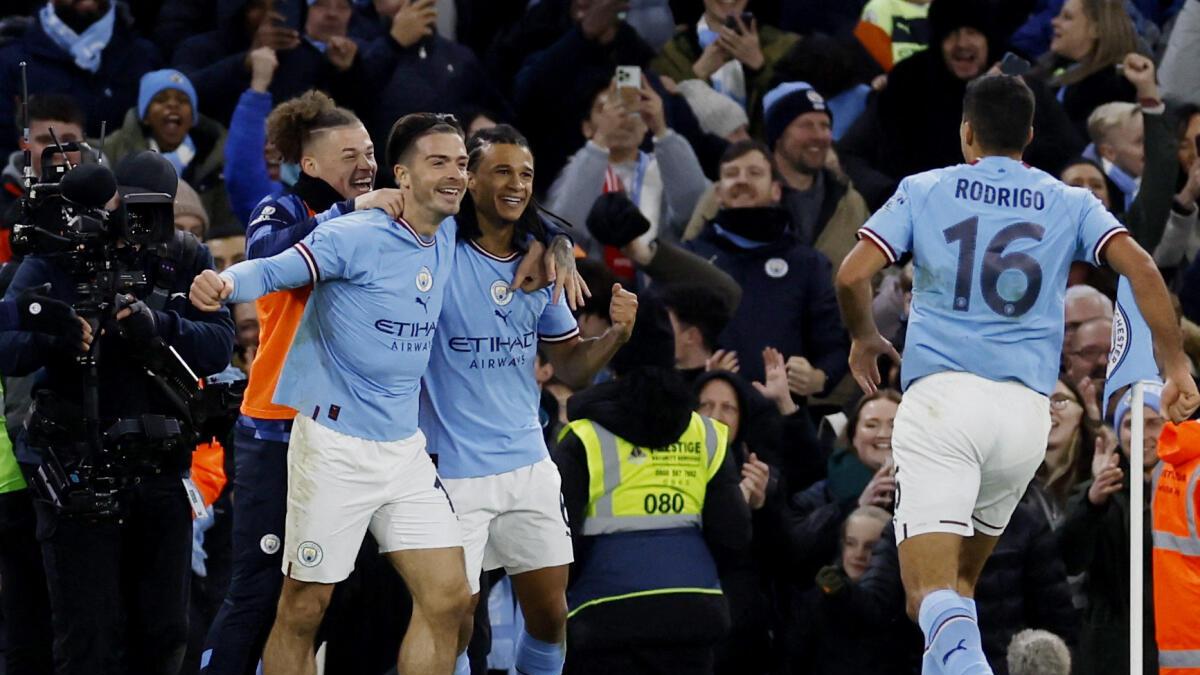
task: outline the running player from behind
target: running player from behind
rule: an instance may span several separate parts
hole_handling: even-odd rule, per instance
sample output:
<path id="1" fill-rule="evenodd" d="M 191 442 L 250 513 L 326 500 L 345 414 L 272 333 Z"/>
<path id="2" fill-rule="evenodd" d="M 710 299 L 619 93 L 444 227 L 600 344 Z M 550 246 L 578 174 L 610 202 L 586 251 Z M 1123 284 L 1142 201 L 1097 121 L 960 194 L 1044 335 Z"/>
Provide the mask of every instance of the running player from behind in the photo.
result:
<path id="1" fill-rule="evenodd" d="M 1181 346 L 1181 334 L 1163 282 L 1151 258 L 1088 191 L 1070 187 L 1020 161 L 1024 149 L 1033 137 L 1034 95 L 1020 78 L 993 74 L 973 81 L 966 90 L 960 136 L 966 163 L 905 178 L 894 195 L 859 231 L 860 240 L 838 271 L 837 286 L 842 313 L 853 340 L 849 367 L 863 390 L 872 393 L 879 384 L 878 358 L 900 359 L 892 345 L 879 334 L 871 313 L 871 279 L 878 271 L 911 252 L 915 267 L 912 307 L 901 374 L 906 393 L 895 422 L 893 452 L 896 468 L 895 528 L 908 611 L 926 636 L 923 674 L 991 673 L 982 649 L 973 596 L 978 576 L 1042 459 L 1050 423 L 1048 397 L 1056 382 L 1063 337 L 1064 296 L 1069 265 L 1076 260 L 1108 265 L 1128 278 L 1152 332 L 1156 357 L 1164 378 L 1163 409 L 1176 422 L 1190 416 L 1200 401 Z"/>
<path id="2" fill-rule="evenodd" d="M 525 619 L 525 628 L 517 642 L 516 669 L 530 675 L 555 675 L 562 672 L 565 652 L 567 566 L 573 561 L 572 541 L 562 505 L 559 473 L 548 454 L 539 420 L 539 389 L 534 377 L 534 361 L 539 345 L 554 366 L 556 375 L 572 388 L 583 388 L 629 338 L 637 311 L 637 296 L 614 285 L 609 312 L 613 326 L 600 337 L 582 340 L 567 303 L 547 288 L 532 293 L 512 292 L 509 284 L 531 234 L 543 230 L 541 210 L 533 202 L 534 161 L 526 139 L 513 127 L 505 125 L 476 133 L 468 142 L 468 195 L 459 214 L 455 259 L 424 384 L 420 424 L 428 439 L 428 450 L 438 457 L 438 471 L 458 514 L 474 605 L 479 599 L 480 571 L 503 567 L 510 576 Z M 472 631 L 473 611 L 468 611 L 460 628 L 460 648 L 464 647 Z M 466 653 L 461 653 L 455 673 L 470 673 Z M 571 256 L 571 246 L 551 246 L 551 251 Z"/>

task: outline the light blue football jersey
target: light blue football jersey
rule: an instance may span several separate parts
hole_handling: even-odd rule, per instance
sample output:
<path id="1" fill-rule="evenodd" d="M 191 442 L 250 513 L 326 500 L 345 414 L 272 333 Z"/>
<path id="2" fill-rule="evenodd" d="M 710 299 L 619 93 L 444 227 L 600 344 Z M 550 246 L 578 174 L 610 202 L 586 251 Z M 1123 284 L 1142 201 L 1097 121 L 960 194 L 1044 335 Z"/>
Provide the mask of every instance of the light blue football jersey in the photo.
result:
<path id="1" fill-rule="evenodd" d="M 531 293 L 508 291 L 521 257 L 517 254 L 504 258 L 494 256 L 470 241 L 460 241 L 455 248 L 455 258 L 421 399 L 420 427 L 427 437 L 427 451 L 438 456 L 438 472 L 444 478 L 469 478 L 503 473 L 538 462 L 548 456 L 539 419 L 540 393 L 534 377 L 535 358 L 538 342 L 562 342 L 578 336 L 577 324 L 562 298 L 552 305 L 550 287 Z"/>
<path id="2" fill-rule="evenodd" d="M 293 247 L 276 256 L 242 262 L 223 272 L 236 282 L 231 302 L 245 302 L 274 291 L 313 283 L 313 288 L 272 399 L 340 433 L 377 442 L 410 438 L 418 429 L 420 379 L 426 370 L 453 261 L 457 223 L 447 218 L 432 239 L 421 238 L 406 222 L 393 220 L 379 209 L 351 213 L 326 222 Z"/>
<path id="3" fill-rule="evenodd" d="M 1064 327 L 1064 296 L 1070 263 L 1081 260 L 1100 266 L 1103 247 L 1125 229 L 1087 189 L 1069 187 L 1048 174 L 1006 157 L 988 157 L 979 161 L 921 173 L 904 179 L 891 199 L 865 223 L 858 235 L 875 243 L 893 264 L 908 251 L 914 256 L 913 298 L 903 357 L 902 382 L 904 388 L 920 377 L 942 371 L 964 371 L 997 381 L 1018 381 L 1047 396 L 1053 391 L 1059 369 Z"/>

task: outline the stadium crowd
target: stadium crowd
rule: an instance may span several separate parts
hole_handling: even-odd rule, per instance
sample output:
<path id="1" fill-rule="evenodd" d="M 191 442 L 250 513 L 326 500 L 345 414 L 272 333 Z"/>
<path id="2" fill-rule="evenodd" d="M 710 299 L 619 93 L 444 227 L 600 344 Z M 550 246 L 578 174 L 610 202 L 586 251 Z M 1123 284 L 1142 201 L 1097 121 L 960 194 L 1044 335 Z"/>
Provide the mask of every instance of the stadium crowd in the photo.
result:
<path id="1" fill-rule="evenodd" d="M 162 154 L 179 173 L 174 224 L 205 242 L 218 271 L 243 260 L 262 201 L 292 191 L 324 209 L 384 208 L 394 176 L 382 158 L 393 122 L 412 112 L 452 113 L 467 136 L 509 124 L 529 139 L 537 201 L 563 221 L 591 295 L 575 314 L 583 338 L 605 335 L 615 282 L 664 309 L 665 333 L 640 328 L 612 366 L 624 377 L 630 362 L 674 372 L 687 387 L 666 387 L 657 411 L 693 410 L 728 425 L 728 451 L 747 512 L 704 519 L 728 612 L 713 619 L 644 606 L 643 626 L 567 625 L 567 662 L 605 639 L 595 631 L 651 636 L 712 657 L 707 667 L 721 674 L 912 674 L 920 671 L 922 634 L 906 615 L 891 515 L 897 495 L 890 436 L 900 397 L 898 364 L 888 364 L 887 387 L 864 397 L 848 374 L 849 339 L 838 312 L 833 279 L 863 224 L 909 174 L 962 162 L 959 128 L 967 82 L 997 69 L 1008 51 L 1033 65 L 1021 75 L 1037 100 L 1027 164 L 1091 191 L 1152 255 L 1177 302 L 1188 355 L 1200 365 L 1200 0 L 88 0 L 19 1 L 0 9 L 0 150 L 7 159 L 0 192 L 0 292 L 23 264 L 7 244 L 23 188 L 23 121 L 27 115 L 35 174 L 46 146 L 88 139 L 114 165 L 144 149 Z M 1154 607 L 1149 504 L 1162 420 L 1153 388 L 1145 398 L 1145 466 L 1130 476 L 1130 398 L 1102 401 L 1113 332 L 1116 274 L 1076 263 L 1066 294 L 1062 359 L 1045 459 L 980 579 L 976 598 L 985 652 L 996 674 L 1128 673 L 1130 520 L 1146 526 L 1145 672 L 1157 672 L 1154 616 L 1197 611 L 1192 607 Z M 371 545 L 364 544 L 353 575 L 336 589 L 320 635 L 324 673 L 384 673 L 393 667 L 412 601 Z M 233 503 L 256 498 L 240 492 L 243 442 L 219 437 L 207 517 L 195 521 L 184 673 L 203 672 L 210 626 L 240 583 Z M 57 620 L 38 580 L 42 561 L 30 516 L 0 521 L 0 573 L 8 673 L 49 673 Z M 597 389 L 614 377 L 607 368 L 587 387 L 559 375 L 541 350 L 536 367 L 544 438 L 563 475 L 564 513 L 583 513 L 567 492 L 582 475 L 568 423 L 602 410 L 622 438 L 665 438 L 636 406 L 605 408 Z M 309 122 L 333 105 L 318 90 L 363 121 L 370 143 L 331 158 L 336 167 L 319 175 L 288 143 L 278 105 L 305 97 L 290 113 Z M 509 671 L 522 619 L 502 574 L 486 572 L 470 650 L 473 672 Z M 913 291 L 925 283 L 903 259 L 875 280 L 874 314 L 882 333 L 902 350 Z M 235 328 L 234 367 L 245 377 L 261 366 L 257 306 L 250 301 L 230 307 Z M 18 451 L 36 375 L 3 380 L 8 432 Z M 0 497 L 12 503 L 31 500 L 23 484 L 7 483 Z M 1129 480 L 1144 478 L 1148 503 L 1131 505 Z M 270 564 L 255 573 L 279 577 L 278 555 L 261 544 Z M 27 63 L 28 102 L 19 106 L 22 62 Z"/>

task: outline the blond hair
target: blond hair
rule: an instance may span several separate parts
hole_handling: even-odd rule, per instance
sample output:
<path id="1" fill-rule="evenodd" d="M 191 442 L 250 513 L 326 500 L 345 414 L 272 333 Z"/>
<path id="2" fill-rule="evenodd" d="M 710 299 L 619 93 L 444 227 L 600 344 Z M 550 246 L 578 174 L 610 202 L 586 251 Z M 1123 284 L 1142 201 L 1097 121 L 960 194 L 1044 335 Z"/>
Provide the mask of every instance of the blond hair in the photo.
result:
<path id="1" fill-rule="evenodd" d="M 1113 131 L 1122 127 L 1130 120 L 1141 112 L 1139 106 L 1133 103 L 1119 101 L 1106 103 L 1097 107 L 1089 116 L 1087 120 L 1087 131 L 1092 142 L 1098 145 L 1106 142 Z"/>

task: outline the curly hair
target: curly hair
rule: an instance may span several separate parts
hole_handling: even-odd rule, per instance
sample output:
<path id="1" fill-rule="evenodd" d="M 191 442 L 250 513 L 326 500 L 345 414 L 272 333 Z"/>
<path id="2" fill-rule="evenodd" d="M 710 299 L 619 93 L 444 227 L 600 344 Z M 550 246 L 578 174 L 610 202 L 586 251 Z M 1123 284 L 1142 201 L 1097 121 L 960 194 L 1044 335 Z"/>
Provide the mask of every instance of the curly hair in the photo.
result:
<path id="1" fill-rule="evenodd" d="M 285 162 L 298 163 L 305 147 L 315 133 L 324 130 L 361 124 L 359 118 L 348 110 L 337 106 L 332 98 L 318 90 L 310 90 L 277 106 L 267 118 L 267 138 L 279 150 Z"/>

